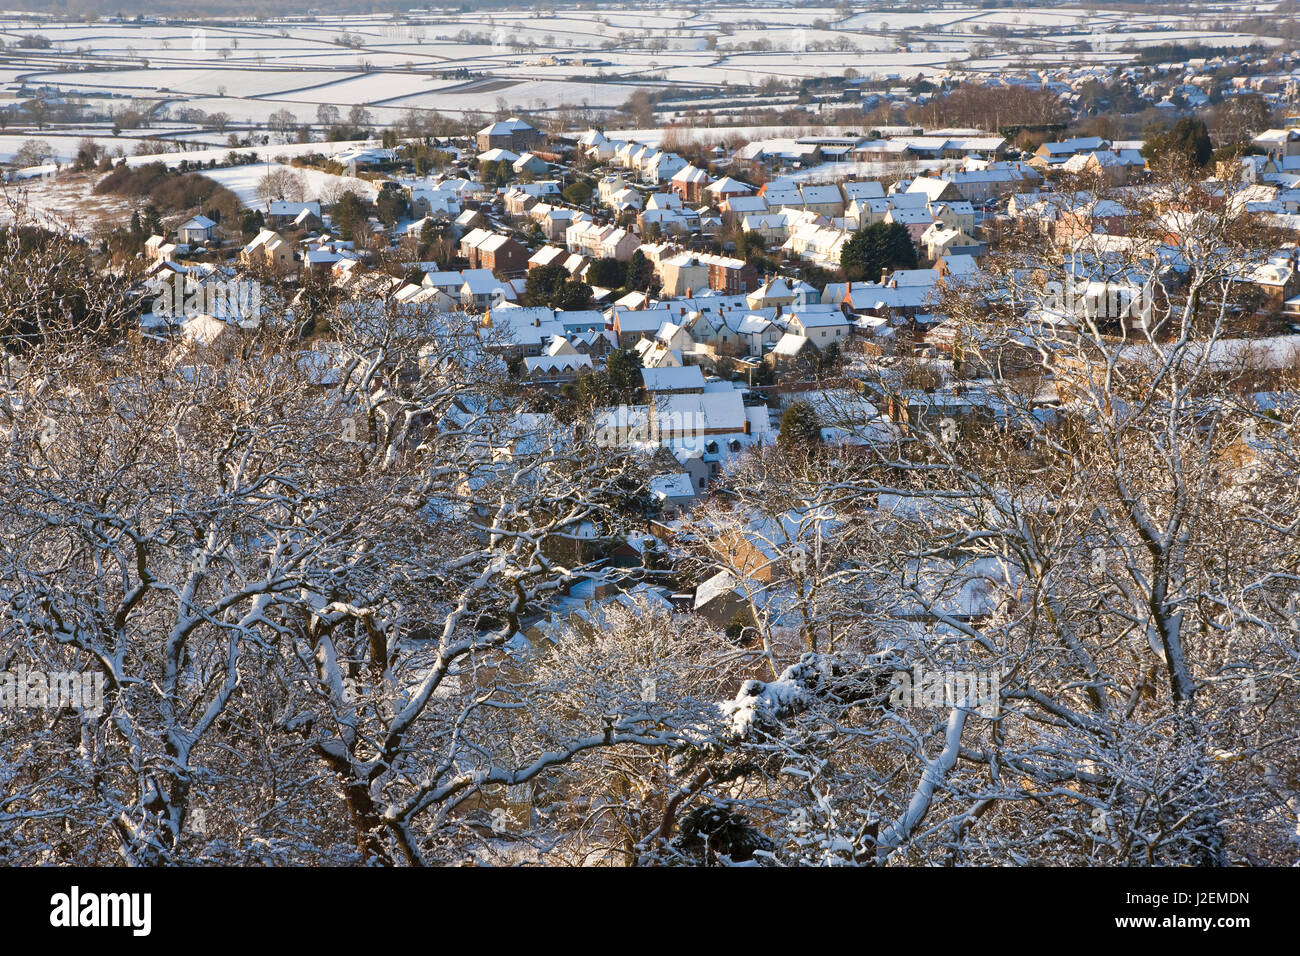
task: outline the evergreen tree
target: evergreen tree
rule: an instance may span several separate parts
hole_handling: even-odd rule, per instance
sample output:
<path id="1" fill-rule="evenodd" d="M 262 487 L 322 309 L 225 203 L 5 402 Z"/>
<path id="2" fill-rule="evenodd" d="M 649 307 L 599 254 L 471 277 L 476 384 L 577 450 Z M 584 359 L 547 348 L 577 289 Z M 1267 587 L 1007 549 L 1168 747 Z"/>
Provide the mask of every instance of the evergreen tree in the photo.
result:
<path id="1" fill-rule="evenodd" d="M 641 375 L 642 361 L 640 354 L 630 349 L 616 349 L 609 354 L 606 364 L 606 373 L 610 390 L 616 402 L 632 404 L 642 386 L 642 379 Z"/>
<path id="2" fill-rule="evenodd" d="M 654 268 L 642 251 L 638 248 L 633 254 L 627 265 L 627 272 L 626 285 L 629 290 L 642 291 L 649 291 L 654 285 L 657 279 Z"/>
<path id="3" fill-rule="evenodd" d="M 530 306 L 554 308 L 560 310 L 579 310 L 589 308 L 593 303 L 592 288 L 584 282 L 572 278 L 564 265 L 552 264 L 529 271 L 525 283 L 525 303 Z"/>
<path id="4" fill-rule="evenodd" d="M 594 286 L 611 289 L 624 287 L 628 277 L 629 270 L 628 265 L 613 258 L 602 258 L 592 261 L 586 274 L 587 281 Z"/>
<path id="5" fill-rule="evenodd" d="M 1142 154 L 1149 159 L 1159 159 L 1163 157 L 1176 157 L 1185 161 L 1196 168 L 1203 168 L 1209 163 L 1214 151 L 1204 120 L 1188 117 L 1179 120 L 1167 131 L 1150 138 L 1142 150 Z"/>
<path id="6" fill-rule="evenodd" d="M 813 407 L 807 402 L 799 401 L 791 404 L 782 415 L 777 443 L 782 447 L 790 450 L 813 447 L 819 444 L 821 424 Z"/>
<path id="7" fill-rule="evenodd" d="M 842 248 L 841 265 L 850 281 L 877 281 L 885 269 L 915 268 L 917 264 L 916 249 L 906 228 L 902 224 L 881 222 L 872 224 L 857 231 Z"/>

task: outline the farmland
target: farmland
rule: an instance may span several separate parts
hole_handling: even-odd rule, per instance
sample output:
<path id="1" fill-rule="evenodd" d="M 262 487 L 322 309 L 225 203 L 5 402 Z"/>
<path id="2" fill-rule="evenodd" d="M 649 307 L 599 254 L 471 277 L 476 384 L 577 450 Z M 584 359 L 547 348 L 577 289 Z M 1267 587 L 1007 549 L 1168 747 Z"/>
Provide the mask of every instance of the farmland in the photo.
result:
<path id="1" fill-rule="evenodd" d="M 429 11 L 357 16 L 291 16 L 253 21 L 101 18 L 88 23 L 12 13 L 0 18 L 0 93 L 18 101 L 36 92 L 81 106 L 84 115 L 107 122 L 127 110 L 144 120 L 124 134 L 221 144 L 228 125 L 266 124 L 274 113 L 310 125 L 320 106 L 365 107 L 373 123 L 390 124 L 412 109 L 471 121 L 496 112 L 524 111 L 543 116 L 569 110 L 599 121 L 641 91 L 663 98 L 726 98 L 767 84 L 846 75 L 904 82 L 959 72 L 989 76 L 1028 66 L 1038 69 L 1131 62 L 1143 47 L 1174 43 L 1220 48 L 1282 45 L 1286 15 L 1278 14 L 1278 36 L 1269 32 L 1267 6 L 1228 3 L 1205 8 L 1143 13 L 1062 5 L 994 8 L 948 5 L 936 10 L 784 6 L 652 6 L 634 14 L 609 6 L 502 12 Z"/>

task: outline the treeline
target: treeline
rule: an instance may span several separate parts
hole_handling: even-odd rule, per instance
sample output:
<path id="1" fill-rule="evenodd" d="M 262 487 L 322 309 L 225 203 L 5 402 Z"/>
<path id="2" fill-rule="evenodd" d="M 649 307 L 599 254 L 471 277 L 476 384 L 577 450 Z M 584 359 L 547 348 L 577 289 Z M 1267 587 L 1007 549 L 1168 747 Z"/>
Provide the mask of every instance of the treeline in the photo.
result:
<path id="1" fill-rule="evenodd" d="M 993 131 L 1009 125 L 1026 126 L 1047 126 L 1066 122 L 1068 111 L 1058 95 L 1047 89 L 1021 86 L 993 86 L 980 83 L 965 83 L 922 104 L 909 108 L 906 114 L 908 122 L 933 128 L 948 127 L 967 127 Z"/>
<path id="2" fill-rule="evenodd" d="M 235 194 L 211 179 L 198 173 L 174 171 L 160 162 L 135 167 L 117 166 L 95 186 L 94 193 L 133 196 L 148 196 L 152 205 L 164 216 L 181 214 L 202 206 L 205 215 L 216 221 L 238 222 L 244 206 Z"/>
<path id="3" fill-rule="evenodd" d="M 1245 55 L 1263 55 L 1271 52 L 1261 44 L 1254 44 L 1244 47 L 1209 46 L 1197 44 L 1170 43 L 1141 48 L 1136 51 L 1137 62 L 1140 66 L 1171 62 L 1185 62 L 1191 59 L 1210 59 L 1222 56 Z"/>
<path id="4" fill-rule="evenodd" d="M 18 0 L 7 5 L 9 9 L 31 11 L 94 20 L 110 12 L 128 19 L 163 16 L 186 18 L 197 15 L 192 0 L 118 0 L 107 10 L 103 0 Z M 263 18 L 301 15 L 305 5 L 294 0 L 212 0 L 203 5 L 202 17 L 206 19 L 253 16 Z M 407 10 L 411 5 L 390 0 L 352 0 L 346 9 L 349 14 L 363 15 Z M 493 6 L 491 1 L 475 0 L 475 9 Z"/>

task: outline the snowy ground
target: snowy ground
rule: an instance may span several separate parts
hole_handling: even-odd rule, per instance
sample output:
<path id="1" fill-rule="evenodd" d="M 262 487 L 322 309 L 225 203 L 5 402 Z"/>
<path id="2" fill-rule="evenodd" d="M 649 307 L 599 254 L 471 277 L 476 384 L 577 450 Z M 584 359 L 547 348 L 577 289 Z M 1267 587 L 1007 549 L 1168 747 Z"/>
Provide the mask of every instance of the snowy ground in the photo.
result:
<path id="1" fill-rule="evenodd" d="M 11 46 L 0 61 L 0 86 L 47 85 L 74 92 L 133 97 L 148 102 L 186 102 L 210 112 L 220 110 L 237 119 L 261 120 L 274 109 L 289 107 L 303 120 L 312 120 L 316 105 L 421 108 L 453 113 L 494 109 L 499 96 L 515 107 L 618 106 L 637 86 L 666 81 L 682 85 L 759 83 L 769 75 L 785 79 L 841 72 L 850 66 L 861 73 L 934 71 L 993 39 L 988 28 L 1008 29 L 1012 39 L 1067 59 L 1066 46 L 1083 38 L 1099 52 L 1130 42 L 1139 45 L 1194 40 L 1232 46 L 1269 38 L 1206 31 L 1202 14 L 1190 7 L 1185 16 L 1086 9 L 1076 6 L 986 9 L 973 3 L 920 12 L 866 11 L 844 17 L 835 6 L 756 8 L 733 2 L 715 6 L 624 12 L 556 7 L 546 10 L 389 15 L 327 15 L 197 27 L 192 25 L 42 22 L 0 13 L 0 40 Z M 455 87 L 465 79 L 445 76 L 456 69 L 513 79 L 518 85 L 484 93 Z M 48 38 L 53 46 L 39 57 L 11 47 L 22 36 L 33 32 Z M 1219 19 L 1258 14 L 1257 4 L 1225 3 Z"/>
<path id="2" fill-rule="evenodd" d="M 1282 42 L 1274 37 L 1209 31 L 1207 18 L 1190 6 L 1185 15 L 1092 9 L 1070 4 L 1029 9 L 981 7 L 973 1 L 922 11 L 864 10 L 846 16 L 835 6 L 757 8 L 732 1 L 716 5 L 655 8 L 638 12 L 556 6 L 540 10 L 298 16 L 204 25 L 155 23 L 68 22 L 0 12 L 0 94 L 22 99 L 40 86 L 100 104 L 105 116 L 128 106 L 153 118 L 151 128 L 95 138 L 110 151 L 133 155 L 139 139 L 152 134 L 212 146 L 223 156 L 225 133 L 215 133 L 187 111 L 225 115 L 233 125 L 265 124 L 273 112 L 288 111 L 298 123 L 316 123 L 318 106 L 366 107 L 374 125 L 392 124 L 410 110 L 483 118 L 503 109 L 544 113 L 570 107 L 608 114 L 640 90 L 664 92 L 683 103 L 693 95 L 741 94 L 773 77 L 785 82 L 854 70 L 866 78 L 942 74 L 954 65 L 991 74 L 1031 62 L 1038 67 L 1128 62 L 1134 56 L 1119 47 L 1197 41 L 1218 46 Z M 59 163 L 67 163 L 86 131 L 44 130 L 39 133 Z M 1216 8 L 1215 21 L 1230 23 L 1237 17 L 1268 15 L 1271 7 L 1233 0 Z M 28 135 L 0 131 L 0 161 L 11 159 Z M 49 50 L 19 49 L 16 41 L 34 33 L 51 41 Z M 1022 50 L 996 50 L 1002 38 L 987 31 L 1004 31 Z M 1090 51 L 1071 50 L 1082 41 Z"/>
<path id="3" fill-rule="evenodd" d="M 120 224 L 129 217 L 135 206 L 128 198 L 114 195 L 95 195 L 92 189 L 101 176 L 92 173 L 72 174 L 66 172 L 54 178 L 39 177 L 14 183 L 0 184 L 0 223 L 13 220 L 13 203 L 21 201 L 36 220 L 51 228 L 66 229 L 81 236 L 92 237 L 103 229 Z"/>
<path id="4" fill-rule="evenodd" d="M 300 175 L 306 186 L 304 201 L 317 201 L 332 184 L 346 184 L 355 191 L 363 193 L 370 202 L 377 198 L 377 189 L 369 183 L 355 178 L 338 176 L 312 169 L 289 167 L 274 163 L 260 164 L 209 170 L 202 170 L 203 174 L 229 189 L 247 206 L 261 209 L 265 204 L 258 194 L 257 187 L 259 181 L 272 170 L 288 169 Z"/>
<path id="5" fill-rule="evenodd" d="M 329 156 L 357 147 L 378 146 L 378 140 L 361 140 L 326 143 L 290 144 L 274 144 L 262 146 L 232 148 L 225 146 L 193 149 L 185 151 L 129 156 L 126 162 L 131 166 L 162 162 L 170 166 L 175 166 L 186 159 L 191 163 L 223 162 L 231 151 L 235 151 L 242 155 L 253 154 L 263 161 L 273 161 L 282 157 L 289 158 L 316 153 Z"/>

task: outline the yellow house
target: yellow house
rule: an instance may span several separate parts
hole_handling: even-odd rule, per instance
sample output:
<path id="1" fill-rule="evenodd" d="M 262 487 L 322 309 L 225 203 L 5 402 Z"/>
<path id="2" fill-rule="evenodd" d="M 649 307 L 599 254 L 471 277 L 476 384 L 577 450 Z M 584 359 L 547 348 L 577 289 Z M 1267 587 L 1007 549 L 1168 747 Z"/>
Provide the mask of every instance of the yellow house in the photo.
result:
<path id="1" fill-rule="evenodd" d="M 286 271 L 294 267 L 293 248 L 274 230 L 264 229 L 240 251 L 239 260 L 244 266 L 269 268 L 276 271 Z"/>

